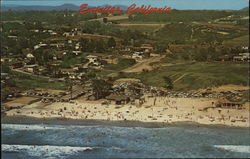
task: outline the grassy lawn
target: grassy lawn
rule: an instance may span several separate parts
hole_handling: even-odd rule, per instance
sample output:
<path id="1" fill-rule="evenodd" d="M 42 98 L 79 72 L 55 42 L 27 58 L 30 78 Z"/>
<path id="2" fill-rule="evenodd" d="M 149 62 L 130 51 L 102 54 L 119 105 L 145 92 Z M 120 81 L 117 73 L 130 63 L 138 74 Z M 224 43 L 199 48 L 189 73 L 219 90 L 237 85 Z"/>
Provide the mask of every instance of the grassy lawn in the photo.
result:
<path id="1" fill-rule="evenodd" d="M 122 58 L 121 60 L 120 58 L 117 64 L 107 64 L 105 67 L 105 69 L 109 70 L 120 71 L 134 65 L 136 63 L 134 59 L 130 59 Z"/>
<path id="2" fill-rule="evenodd" d="M 166 76 L 170 77 L 174 84 L 174 90 L 190 90 L 210 87 L 213 86 L 217 86 L 229 84 L 244 85 L 248 85 L 248 64 L 225 64 L 213 63 L 209 64 L 203 63 L 198 63 L 194 64 L 179 64 L 171 66 L 161 68 L 157 70 L 150 72 L 146 72 L 138 74 L 124 74 L 125 77 L 132 77 L 141 79 L 144 83 L 150 85 L 160 87 L 164 87 L 165 83 L 162 77 Z"/>
<path id="3" fill-rule="evenodd" d="M 34 88 L 54 89 L 59 90 L 66 90 L 67 88 L 66 84 L 65 82 L 53 81 L 49 81 L 49 79 L 46 79 L 37 77 L 33 77 L 19 73 L 15 73 L 15 78 L 14 76 L 13 81 L 17 87 Z"/>

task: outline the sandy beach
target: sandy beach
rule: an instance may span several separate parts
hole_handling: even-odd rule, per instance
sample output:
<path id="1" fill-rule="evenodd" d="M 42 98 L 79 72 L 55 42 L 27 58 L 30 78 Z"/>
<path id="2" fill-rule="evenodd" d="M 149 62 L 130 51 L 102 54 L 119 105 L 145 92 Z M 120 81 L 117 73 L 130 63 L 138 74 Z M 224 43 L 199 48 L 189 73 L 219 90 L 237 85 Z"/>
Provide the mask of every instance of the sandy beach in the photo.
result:
<path id="1" fill-rule="evenodd" d="M 245 103 L 243 106 L 243 109 L 232 109 L 211 107 L 212 106 L 211 102 L 216 102 L 216 99 L 204 98 L 177 98 L 155 97 L 146 98 L 145 103 L 140 106 L 130 105 L 123 105 L 101 104 L 101 101 L 96 101 L 74 100 L 69 103 L 59 102 L 48 104 L 38 102 L 25 106 L 20 109 L 13 109 L 4 113 L 8 116 L 23 116 L 39 118 L 50 118 L 73 119 L 96 120 L 119 121 L 127 121 L 150 122 L 157 122 L 167 124 L 167 123 L 184 122 L 195 122 L 200 124 L 213 125 L 220 125 L 240 127 L 249 127 L 249 103 Z M 203 110 L 208 107 L 210 108 Z"/>

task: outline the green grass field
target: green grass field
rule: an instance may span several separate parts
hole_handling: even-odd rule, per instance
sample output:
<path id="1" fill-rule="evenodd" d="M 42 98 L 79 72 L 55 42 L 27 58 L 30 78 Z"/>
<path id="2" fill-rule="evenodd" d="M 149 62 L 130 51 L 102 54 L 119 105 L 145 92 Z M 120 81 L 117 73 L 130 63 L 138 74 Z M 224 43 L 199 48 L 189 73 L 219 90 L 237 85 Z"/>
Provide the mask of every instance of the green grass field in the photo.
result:
<path id="1" fill-rule="evenodd" d="M 229 40 L 224 42 L 225 45 L 243 45 L 248 46 L 249 44 L 249 35 L 243 35 L 245 36 L 240 36 L 240 37 Z"/>
<path id="2" fill-rule="evenodd" d="M 147 33 L 154 32 L 156 30 L 160 29 L 162 27 L 156 26 L 119 26 L 119 28 L 124 30 L 128 29 L 133 30 L 137 30 L 141 32 L 149 32 Z"/>
<path id="3" fill-rule="evenodd" d="M 13 81 L 17 87 L 34 88 L 40 88 L 51 89 L 62 90 L 66 90 L 67 88 L 66 83 L 64 82 L 55 81 L 51 81 L 48 79 L 46 79 L 38 77 L 32 77 L 28 75 L 20 74 L 22 73 L 18 73 L 14 72 L 15 76 L 14 75 Z"/>
<path id="4" fill-rule="evenodd" d="M 65 90 L 66 88 L 65 84 L 62 82 L 52 82 L 45 80 L 43 80 L 39 79 L 41 80 L 35 79 L 37 80 L 31 79 L 16 79 L 15 82 L 16 86 L 20 87 L 33 88 L 41 88 L 50 89 L 61 90 Z"/>
<path id="5" fill-rule="evenodd" d="M 124 77 L 132 77 L 141 79 L 144 83 L 153 86 L 162 87 L 166 86 L 163 78 L 165 76 L 169 76 L 174 83 L 174 90 L 191 90 L 210 87 L 213 86 L 217 86 L 229 84 L 244 85 L 248 85 L 248 64 L 235 64 L 209 63 L 211 64 L 203 63 L 198 63 L 194 64 L 177 64 L 173 66 L 163 67 L 157 70 L 150 72 L 146 72 L 138 74 L 125 74 Z"/>

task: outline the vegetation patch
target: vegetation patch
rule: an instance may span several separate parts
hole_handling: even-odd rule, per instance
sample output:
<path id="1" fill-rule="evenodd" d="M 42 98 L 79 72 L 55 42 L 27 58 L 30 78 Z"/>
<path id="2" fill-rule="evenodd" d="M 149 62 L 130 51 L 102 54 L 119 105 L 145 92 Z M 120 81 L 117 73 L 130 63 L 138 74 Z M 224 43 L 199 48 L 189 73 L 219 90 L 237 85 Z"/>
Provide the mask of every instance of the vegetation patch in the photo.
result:
<path id="1" fill-rule="evenodd" d="M 114 70 L 119 71 L 127 68 L 135 64 L 137 62 L 133 59 L 122 58 L 121 60 L 120 58 L 117 64 L 109 64 L 105 66 L 105 69 L 112 70 Z"/>
<path id="2" fill-rule="evenodd" d="M 138 78 L 142 80 L 146 84 L 159 87 L 166 87 L 171 82 L 166 83 L 165 77 L 169 77 L 173 83 L 173 90 L 191 90 L 205 88 L 213 86 L 218 86 L 230 84 L 241 85 L 247 85 L 248 83 L 247 75 L 248 69 L 248 64 L 229 64 L 209 63 L 211 64 L 203 63 L 197 63 L 195 64 L 178 64 L 171 66 L 167 67 L 163 67 L 157 70 L 149 72 L 145 72 L 138 74 L 130 73 L 126 74 L 122 74 L 123 77 L 134 78 Z M 183 76 L 182 78 L 179 77 Z M 180 78 L 179 80 L 176 79 Z M 176 82 L 173 81 L 177 80 Z"/>

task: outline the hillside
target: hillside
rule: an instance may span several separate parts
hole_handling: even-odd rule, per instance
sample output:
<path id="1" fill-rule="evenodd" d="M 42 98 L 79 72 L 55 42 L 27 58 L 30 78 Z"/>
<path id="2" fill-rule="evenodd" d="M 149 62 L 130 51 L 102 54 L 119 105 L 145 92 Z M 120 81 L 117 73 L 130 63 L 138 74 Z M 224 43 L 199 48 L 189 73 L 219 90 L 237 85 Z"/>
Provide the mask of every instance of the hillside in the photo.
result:
<path id="1" fill-rule="evenodd" d="M 220 43 L 224 41 L 224 40 L 231 39 L 247 34 L 247 29 L 245 28 L 233 26 L 228 27 L 221 24 L 217 25 L 213 25 L 205 23 L 201 24 L 202 23 L 174 23 L 172 24 L 166 25 L 166 26 L 156 32 L 154 38 L 160 41 L 171 42 L 169 43 L 178 44 L 188 44 L 194 43 L 199 44 L 203 43 L 218 42 Z"/>
<path id="2" fill-rule="evenodd" d="M 7 10 L 16 11 L 49 11 L 56 10 L 54 11 L 66 10 L 70 10 L 74 11 L 79 10 L 79 6 L 71 4 L 62 4 L 64 5 L 56 6 L 50 6 L 34 5 L 21 5 L 7 6 L 9 5 L 5 6 L 3 5 L 1 8 L 2 11 L 9 11 Z"/>
<path id="3" fill-rule="evenodd" d="M 170 66 L 162 67 L 158 69 L 151 72 L 146 72 L 139 74 L 131 73 L 127 74 L 123 74 L 123 77 L 134 78 L 138 78 L 142 80 L 145 84 L 160 87 L 164 87 L 166 83 L 164 81 L 164 77 L 169 77 L 173 82 L 174 90 L 180 90 L 185 91 L 189 90 L 205 88 L 215 86 L 226 85 L 228 84 L 243 85 L 247 86 L 248 80 L 247 81 L 248 64 L 217 64 L 213 63 L 207 64 L 202 63 L 190 64 L 177 64 Z"/>
<path id="4" fill-rule="evenodd" d="M 15 11 L 59 11 L 64 10 L 77 11 L 81 8 L 77 5 L 71 4 L 69 3 L 68 3 L 61 5 L 57 6 L 53 6 L 31 5 L 3 5 L 1 8 L 2 11 L 10 11 L 8 10 Z M 127 8 L 127 6 L 123 5 L 115 5 L 112 7 L 118 7 L 122 9 L 122 10 L 126 10 Z M 108 5 L 102 5 L 99 7 L 105 7 Z M 88 8 L 91 8 L 95 6 L 93 6 L 88 6 Z"/>
<path id="5" fill-rule="evenodd" d="M 249 11 L 249 7 L 244 7 L 246 8 L 242 8 L 241 11 Z"/>
<path id="6" fill-rule="evenodd" d="M 226 17 L 232 14 L 235 11 L 225 11 L 207 10 L 174 10 L 167 14 L 163 13 L 153 13 L 148 15 L 138 14 L 135 16 L 131 16 L 130 19 L 131 21 L 152 22 L 183 22 L 202 21 L 208 21 L 220 18 Z"/>

